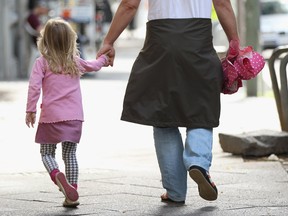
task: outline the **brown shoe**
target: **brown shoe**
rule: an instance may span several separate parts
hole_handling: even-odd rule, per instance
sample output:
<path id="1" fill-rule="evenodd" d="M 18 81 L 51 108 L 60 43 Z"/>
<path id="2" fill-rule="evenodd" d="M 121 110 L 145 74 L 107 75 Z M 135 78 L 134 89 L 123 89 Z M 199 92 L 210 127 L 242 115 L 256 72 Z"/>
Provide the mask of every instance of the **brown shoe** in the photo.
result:
<path id="1" fill-rule="evenodd" d="M 206 200 L 211 201 L 213 201 L 217 199 L 218 195 L 217 187 L 216 186 L 212 180 L 208 172 L 204 169 L 198 166 L 191 166 L 189 172 L 190 177 L 198 184 L 198 189 L 200 197 L 201 197 Z"/>
<path id="2" fill-rule="evenodd" d="M 161 195 L 161 201 L 169 204 L 177 204 L 181 205 L 185 204 L 185 201 L 175 201 L 169 198 L 167 193 L 165 193 Z"/>

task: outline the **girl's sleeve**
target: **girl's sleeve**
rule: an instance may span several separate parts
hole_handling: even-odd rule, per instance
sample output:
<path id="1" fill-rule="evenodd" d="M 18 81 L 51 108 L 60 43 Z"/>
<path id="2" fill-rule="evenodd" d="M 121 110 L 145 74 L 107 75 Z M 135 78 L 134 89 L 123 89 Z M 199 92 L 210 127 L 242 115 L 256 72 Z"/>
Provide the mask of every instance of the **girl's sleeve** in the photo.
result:
<path id="1" fill-rule="evenodd" d="M 81 72 L 89 72 L 98 71 L 105 65 L 107 61 L 107 57 L 105 55 L 101 55 L 101 56 L 94 60 L 86 60 L 79 58 L 78 57 L 78 61 L 80 65 L 82 70 L 84 70 Z"/>
<path id="2" fill-rule="evenodd" d="M 44 77 L 45 71 L 44 67 L 43 60 L 42 60 L 38 58 L 35 62 L 32 69 L 31 75 L 29 80 L 28 95 L 27 99 L 26 112 L 36 112 L 37 108 L 37 103 L 39 99 L 41 92 L 42 85 L 42 81 Z"/>

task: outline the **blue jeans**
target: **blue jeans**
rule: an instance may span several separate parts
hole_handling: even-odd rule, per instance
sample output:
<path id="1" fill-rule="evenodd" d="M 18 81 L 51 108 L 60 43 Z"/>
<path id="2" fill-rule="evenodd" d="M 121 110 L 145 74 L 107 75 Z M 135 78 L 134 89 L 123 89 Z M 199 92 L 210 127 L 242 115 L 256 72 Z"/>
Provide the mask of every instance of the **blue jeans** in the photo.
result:
<path id="1" fill-rule="evenodd" d="M 154 138 L 156 153 L 161 174 L 163 187 L 165 188 L 168 194 L 169 198 L 175 201 L 183 201 L 186 199 L 187 187 L 187 172 L 192 165 L 196 165 L 201 167 L 208 171 L 211 165 L 212 155 L 213 129 L 207 129 L 199 128 L 195 129 L 187 128 L 186 133 L 185 147 L 184 149 L 182 138 L 179 130 L 177 127 L 173 128 L 160 128 L 154 127 Z"/>

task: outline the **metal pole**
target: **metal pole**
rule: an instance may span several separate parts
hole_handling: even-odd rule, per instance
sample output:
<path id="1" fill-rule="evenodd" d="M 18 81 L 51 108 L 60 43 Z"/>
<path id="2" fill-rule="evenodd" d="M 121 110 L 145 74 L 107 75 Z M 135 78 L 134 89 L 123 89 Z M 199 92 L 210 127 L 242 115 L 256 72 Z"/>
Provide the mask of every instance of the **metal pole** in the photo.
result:
<path id="1" fill-rule="evenodd" d="M 258 51 L 260 50 L 259 41 L 260 20 L 260 5 L 259 0 L 246 0 L 245 6 L 246 12 L 246 38 L 245 36 L 246 45 L 250 45 L 253 46 L 254 50 Z M 253 79 L 248 81 L 247 82 L 247 96 L 257 96 L 257 77 Z"/>
<path id="2" fill-rule="evenodd" d="M 238 26 L 239 36 L 241 40 L 241 46 L 244 46 L 246 43 L 246 30 L 245 7 L 245 2 L 242 0 L 237 0 L 237 20 Z"/>
<path id="3" fill-rule="evenodd" d="M 28 62 L 29 58 L 28 57 L 30 53 L 30 52 L 27 41 L 26 33 L 23 27 L 25 23 L 25 18 L 26 12 L 25 8 L 26 4 L 26 1 L 21 0 L 17 0 L 16 3 L 16 10 L 18 15 L 17 30 L 16 36 L 17 40 L 16 39 L 17 46 L 16 48 L 18 64 L 17 71 L 17 77 L 20 78 L 27 78 L 28 74 L 27 69 L 28 71 Z"/>
<path id="4" fill-rule="evenodd" d="M 17 17 L 13 10 L 13 7 L 15 7 L 15 2 L 7 0 L 2 0 L 1 2 L 0 13 L 0 48 L 1 52 L 0 57 L 0 79 L 3 80 L 12 80 L 16 78 L 17 64 L 14 53 L 14 41 L 15 37 L 14 32 L 15 28 L 14 27 L 17 20 Z"/>
<path id="5" fill-rule="evenodd" d="M 7 76 L 8 66 L 6 61 L 7 47 L 7 42 L 6 44 L 7 38 L 7 33 L 6 35 L 7 27 L 6 16 L 7 16 L 5 11 L 6 7 L 6 1 L 2 1 L 1 3 L 0 12 L 0 27 L 1 25 L 0 32 L 0 51 L 1 49 L 0 56 L 0 80 L 2 80 L 6 78 Z"/>

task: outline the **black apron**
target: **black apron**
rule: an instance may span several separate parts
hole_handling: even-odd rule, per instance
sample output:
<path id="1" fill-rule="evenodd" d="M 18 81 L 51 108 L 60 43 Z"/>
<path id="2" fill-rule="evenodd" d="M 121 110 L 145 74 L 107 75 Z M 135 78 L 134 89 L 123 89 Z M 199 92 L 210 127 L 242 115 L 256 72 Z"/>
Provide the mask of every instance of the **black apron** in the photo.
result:
<path id="1" fill-rule="evenodd" d="M 212 43 L 212 27 L 210 19 L 194 18 L 189 19 L 168 19 L 152 20 L 147 23 L 147 30 L 144 45 L 134 63 L 129 79 L 124 99 L 122 116 L 121 120 L 158 127 L 178 127 L 201 128 L 210 128 L 219 126 L 220 108 L 220 95 L 223 78 L 221 63 Z"/>

